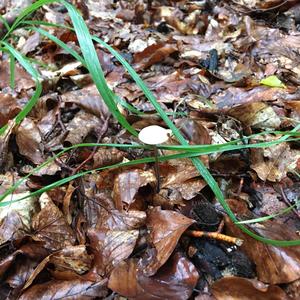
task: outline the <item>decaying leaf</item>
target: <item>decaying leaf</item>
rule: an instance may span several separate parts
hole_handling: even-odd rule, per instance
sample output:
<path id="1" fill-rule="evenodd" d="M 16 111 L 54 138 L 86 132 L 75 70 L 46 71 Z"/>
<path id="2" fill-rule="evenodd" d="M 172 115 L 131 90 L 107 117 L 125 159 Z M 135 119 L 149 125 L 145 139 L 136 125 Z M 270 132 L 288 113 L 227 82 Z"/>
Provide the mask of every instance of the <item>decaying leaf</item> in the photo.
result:
<path id="1" fill-rule="evenodd" d="M 141 52 L 140 53 L 136 53 L 134 57 L 134 61 L 136 64 L 135 68 L 140 69 L 145 69 L 158 62 L 162 61 L 171 54 L 177 50 L 175 45 L 164 44 L 162 43 L 156 43 L 158 44 L 151 45 L 146 48 Z"/>
<path id="2" fill-rule="evenodd" d="M 114 187 L 113 192 L 114 202 L 117 209 L 122 210 L 124 206 L 129 207 L 134 202 L 134 198 L 138 191 L 140 187 L 144 186 L 148 184 L 153 184 L 157 181 L 153 171 L 144 171 L 140 169 L 131 169 L 133 170 L 126 171 L 118 174 L 114 182 Z"/>
<path id="3" fill-rule="evenodd" d="M 289 144 L 285 143 L 282 143 L 268 148 L 260 149 L 253 149 L 251 152 L 251 168 L 256 171 L 260 179 L 272 181 L 272 182 L 279 181 L 284 178 L 289 171 L 293 171 L 297 166 L 297 162 L 300 157 L 300 153 L 298 150 L 290 148 Z"/>
<path id="4" fill-rule="evenodd" d="M 98 282 L 87 281 L 78 279 L 76 280 L 64 281 L 52 280 L 48 282 L 40 284 L 37 284 L 28 289 L 21 295 L 20 300 L 45 299 L 64 299 L 81 300 L 92 299 L 96 297 L 102 297 L 106 296 L 107 292 L 104 286 L 105 280 Z"/>
<path id="5" fill-rule="evenodd" d="M 65 247 L 70 246 L 75 244 L 76 238 L 74 232 L 68 224 L 63 214 L 55 204 L 54 204 L 46 192 L 40 196 L 39 203 L 40 201 L 41 211 L 35 215 L 32 221 L 32 226 L 35 231 L 33 238 L 36 240 L 45 242 L 45 248 L 53 251 L 62 249 Z"/>
<path id="6" fill-rule="evenodd" d="M 239 300 L 243 299 L 252 300 L 288 300 L 290 299 L 286 294 L 280 287 L 272 285 L 269 286 L 263 283 L 256 280 L 252 280 L 238 277 L 227 277 L 219 280 L 215 282 L 212 286 L 212 293 L 216 300 Z"/>
<path id="7" fill-rule="evenodd" d="M 161 299 L 173 299 L 184 300 L 189 298 L 196 284 L 199 277 L 198 273 L 194 265 L 186 258 L 178 253 L 175 253 L 168 261 L 154 276 L 146 277 L 140 269 L 137 260 L 131 259 L 118 265 L 113 271 L 109 279 L 108 287 L 123 296 L 133 299 L 139 300 L 146 299 L 150 300 Z"/>
<path id="8" fill-rule="evenodd" d="M 109 274 L 113 267 L 130 256 L 134 248 L 139 235 L 139 228 L 144 225 L 146 217 L 145 212 L 139 211 L 130 211 L 121 213 L 115 210 L 107 211 L 103 208 L 96 227 L 88 230 L 88 235 L 92 246 L 95 251 L 95 256 L 97 260 L 97 272 L 102 275 Z"/>
<path id="9" fill-rule="evenodd" d="M 14 240 L 23 236 L 30 230 L 32 218 L 33 215 L 36 211 L 36 197 L 29 197 L 28 199 L 17 202 L 12 203 L 6 206 L 0 207 L 0 246 L 4 243 L 9 240 Z M 25 192 L 21 193 L 17 193 L 12 195 L 9 195 L 2 200 L 4 201 L 16 201 L 21 198 L 29 195 L 29 192 Z"/>
<path id="10" fill-rule="evenodd" d="M 77 246 L 69 246 L 48 256 L 37 266 L 28 279 L 23 289 L 27 289 L 31 285 L 34 280 L 39 274 L 46 266 L 47 264 L 51 263 L 54 267 L 54 272 L 65 272 L 63 271 L 72 272 L 75 274 L 82 274 L 90 269 L 92 260 L 92 256 L 88 254 L 84 245 L 79 245 Z"/>
<path id="11" fill-rule="evenodd" d="M 147 217 L 147 225 L 150 231 L 150 237 L 151 243 L 156 251 L 154 256 L 147 266 L 144 268 L 143 272 L 148 276 L 155 274 L 160 267 L 163 266 L 170 256 L 175 248 L 180 238 L 183 233 L 189 226 L 195 222 L 194 220 L 188 218 L 181 214 L 174 211 L 162 210 L 158 207 L 157 207 L 150 210 Z"/>
<path id="12" fill-rule="evenodd" d="M 229 114 L 239 120 L 246 125 L 254 128 L 265 129 L 277 129 L 280 125 L 281 121 L 273 109 L 273 108 L 262 102 L 255 102 L 246 104 L 229 109 Z"/>
<path id="13" fill-rule="evenodd" d="M 244 240 L 243 244 L 241 248 L 256 265 L 256 268 L 258 279 L 264 283 L 273 284 L 289 283 L 300 278 L 300 246 L 288 247 L 278 247 L 262 243 L 252 238 L 238 229 L 238 227 L 233 224 L 227 216 L 225 220 L 228 234 L 235 236 Z M 261 236 L 272 239 L 279 240 L 295 240 L 299 238 L 295 232 L 291 231 L 289 227 L 284 224 L 277 221 L 265 221 L 264 223 L 251 225 L 251 229 Z M 230 202 L 232 207 L 234 205 L 238 205 L 237 200 Z M 251 219 L 251 213 L 248 213 L 247 218 Z"/>
<path id="14" fill-rule="evenodd" d="M 19 149 L 20 153 L 35 164 L 41 164 L 44 160 L 43 147 L 41 135 L 38 128 L 34 122 L 30 118 L 25 118 L 17 129 L 16 134 L 16 139 Z"/>

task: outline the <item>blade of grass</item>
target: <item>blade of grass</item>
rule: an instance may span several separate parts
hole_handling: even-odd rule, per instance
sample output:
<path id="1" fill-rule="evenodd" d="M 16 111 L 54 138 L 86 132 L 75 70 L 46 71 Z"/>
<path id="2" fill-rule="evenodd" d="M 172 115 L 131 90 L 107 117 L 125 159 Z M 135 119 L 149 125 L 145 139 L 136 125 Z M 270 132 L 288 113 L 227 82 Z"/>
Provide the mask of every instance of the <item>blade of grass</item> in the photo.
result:
<path id="1" fill-rule="evenodd" d="M 10 85 L 11 89 L 14 89 L 15 85 L 15 58 L 11 53 L 10 55 L 10 63 L 9 61 L 10 65 Z"/>
<path id="2" fill-rule="evenodd" d="M 65 1 L 61 0 L 67 9 L 73 24 L 82 53 L 87 67 L 96 86 L 104 101 L 113 115 L 123 127 L 129 132 L 135 136 L 139 135 L 134 128 L 129 124 L 125 118 L 118 109 L 111 91 L 106 82 L 102 68 L 99 62 L 97 54 L 94 46 L 88 29 L 82 17 L 72 5 Z"/>
<path id="3" fill-rule="evenodd" d="M 40 82 L 38 73 L 32 66 L 18 51 L 14 49 L 11 45 L 4 41 L 1 41 L 0 43 L 4 45 L 4 46 L 16 60 L 20 61 L 19 62 L 23 67 L 33 78 L 35 82 L 36 88 L 34 93 L 30 99 L 21 112 L 19 112 L 15 118 L 15 120 L 16 124 L 20 124 L 21 122 L 27 115 L 31 110 L 38 100 L 41 94 L 42 90 L 42 86 Z M 7 129 L 7 125 L 4 125 L 0 130 L 0 135 L 2 135 L 5 131 Z"/>
<path id="4" fill-rule="evenodd" d="M 121 148 L 130 149 L 128 148 L 137 149 L 153 149 L 147 145 L 134 144 L 136 145 L 130 144 L 116 144 L 94 143 L 83 143 L 81 144 L 76 144 L 66 148 L 61 151 L 53 156 L 49 158 L 43 163 L 35 168 L 28 174 L 19 180 L 11 187 L 3 193 L 0 197 L 0 202 L 7 196 L 11 193 L 15 191 L 25 180 L 53 161 L 58 158 L 65 153 L 71 150 L 83 147 L 110 147 Z M 228 144 L 220 144 L 218 145 L 198 145 L 199 149 L 198 152 L 194 151 L 190 151 L 189 147 L 169 145 L 158 145 L 157 148 L 162 150 L 183 151 L 190 153 L 193 153 L 198 156 L 208 154 L 219 152 L 233 151 L 232 145 L 227 150 L 224 146 Z M 256 148 L 263 148 L 274 145 L 275 140 L 274 142 L 266 142 L 258 144 L 254 144 Z M 237 149 L 242 149 L 247 148 L 252 145 L 237 145 Z"/>
<path id="5" fill-rule="evenodd" d="M 0 203 L 0 207 L 6 206 L 12 204 L 12 203 L 21 201 L 26 199 L 30 197 L 33 197 L 42 193 L 49 190 L 62 185 L 85 175 L 90 174 L 94 172 L 109 169 L 122 167 L 129 166 L 146 163 L 155 162 L 156 158 L 154 157 L 146 157 L 148 158 L 144 158 L 131 161 L 122 163 L 118 163 L 113 165 L 102 167 L 77 173 L 71 176 L 64 178 L 46 186 L 21 198 L 17 200 L 13 201 L 1 201 Z M 189 158 L 190 157 L 196 156 L 199 154 L 191 153 L 185 153 L 184 151 L 184 153 L 161 156 L 157 158 L 160 161 L 165 161 L 173 159 Z"/>
<path id="6" fill-rule="evenodd" d="M 266 216 L 253 219 L 246 220 L 240 221 L 234 224 L 247 224 L 263 222 L 271 219 L 281 215 L 285 214 L 289 212 L 294 208 L 297 207 L 297 206 L 300 202 L 298 199 L 296 202 L 296 203 L 278 212 L 271 215 Z"/>

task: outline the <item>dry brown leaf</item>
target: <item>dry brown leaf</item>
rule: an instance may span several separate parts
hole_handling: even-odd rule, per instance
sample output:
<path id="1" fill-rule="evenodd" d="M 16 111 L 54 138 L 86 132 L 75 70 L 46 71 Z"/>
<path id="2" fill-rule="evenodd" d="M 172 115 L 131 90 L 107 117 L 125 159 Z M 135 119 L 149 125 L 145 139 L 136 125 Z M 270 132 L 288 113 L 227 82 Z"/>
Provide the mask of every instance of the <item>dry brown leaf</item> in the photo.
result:
<path id="1" fill-rule="evenodd" d="M 65 142 L 67 142 L 73 145 L 82 143 L 83 141 L 87 136 L 87 135 L 97 128 L 100 128 L 103 124 L 103 122 L 97 117 L 96 116 L 86 112 L 82 110 L 80 110 L 75 116 L 68 124 L 66 128 L 69 133 L 68 134 L 65 139 Z"/>
<path id="2" fill-rule="evenodd" d="M 275 112 L 272 107 L 262 102 L 252 102 L 254 103 L 249 103 L 232 108 L 228 112 L 229 114 L 248 126 L 259 129 L 277 129 L 281 123 L 280 119 Z"/>
<path id="3" fill-rule="evenodd" d="M 20 153 L 35 164 L 40 164 L 45 161 L 43 152 L 44 152 L 41 135 L 39 130 L 34 121 L 26 117 L 18 127 L 16 131 L 16 140 Z"/>
<path id="4" fill-rule="evenodd" d="M 212 293 L 217 300 L 288 300 L 290 299 L 286 294 L 280 287 L 272 285 L 268 286 L 256 280 L 252 280 L 244 278 L 236 277 L 225 277 L 215 282 L 212 286 Z"/>
<path id="5" fill-rule="evenodd" d="M 141 52 L 135 54 L 134 58 L 135 68 L 139 70 L 141 69 L 145 69 L 156 63 L 163 61 L 166 58 L 171 54 L 176 51 L 177 51 L 177 47 L 174 45 L 170 45 L 162 43 L 158 43 L 149 46 L 146 48 Z"/>
<path id="6" fill-rule="evenodd" d="M 291 94 L 295 93 L 296 98 L 300 95 L 296 95 L 300 92 L 289 91 L 288 89 L 276 88 L 272 88 L 263 86 L 259 86 L 252 89 L 247 89 L 234 87 L 230 87 L 220 94 L 212 96 L 212 98 L 216 104 L 218 108 L 230 108 L 234 106 L 248 103 L 266 101 L 284 100 L 288 100 L 292 96 Z"/>
<path id="7" fill-rule="evenodd" d="M 300 278 L 300 246 L 286 247 L 277 247 L 257 241 L 244 233 L 226 217 L 225 220 L 227 233 L 233 236 L 240 238 L 244 241 L 241 248 L 256 265 L 257 276 L 260 281 L 270 284 L 278 284 L 291 282 Z M 300 237 L 288 227 L 282 223 L 274 221 L 265 221 L 265 223 L 253 225 L 250 228 L 259 235 L 270 239 L 281 240 L 296 240 Z M 230 200 L 230 205 L 233 210 L 236 211 L 235 207 L 239 205 L 237 200 Z M 249 212 L 248 213 L 247 218 L 253 218 Z"/>
<path id="8" fill-rule="evenodd" d="M 82 274 L 89 270 L 91 267 L 92 260 L 92 256 L 87 253 L 85 245 L 80 245 L 76 246 L 68 246 L 65 248 L 48 256 L 37 266 L 28 279 L 23 289 L 27 289 L 32 283 L 39 274 L 46 266 L 49 262 L 55 267 L 54 271 L 61 272 L 67 271 L 76 273 L 77 274 Z"/>
<path id="9" fill-rule="evenodd" d="M 126 153 L 121 151 L 116 148 L 111 148 L 107 149 L 103 148 L 101 148 L 97 150 L 93 157 L 93 168 L 97 168 L 111 165 L 116 164 L 122 161 L 126 154 Z"/>
<path id="10" fill-rule="evenodd" d="M 65 247 L 70 246 L 75 244 L 76 238 L 74 232 L 68 224 L 64 216 L 57 206 L 51 200 L 47 193 L 43 193 L 40 197 L 39 201 L 41 206 L 41 211 L 36 215 L 34 217 L 32 221 L 32 226 L 35 231 L 33 238 L 36 240 L 45 242 L 45 248 L 53 251 L 62 249 Z"/>
<path id="11" fill-rule="evenodd" d="M 118 265 L 113 271 L 109 279 L 108 287 L 123 296 L 133 299 L 140 300 L 171 299 L 184 300 L 189 298 L 198 280 L 199 276 L 195 266 L 187 259 L 178 253 L 175 253 L 169 260 L 154 276 L 147 277 L 139 270 L 139 266 L 136 260 L 131 259 Z"/>
<path id="12" fill-rule="evenodd" d="M 101 97 L 95 85 L 90 85 L 82 89 L 65 93 L 62 96 L 62 100 L 67 103 L 75 103 L 88 112 L 98 117 L 101 117 L 105 118 L 110 114 L 108 109 Z"/>
<path id="13" fill-rule="evenodd" d="M 133 170 L 126 171 L 118 174 L 114 182 L 113 196 L 115 205 L 117 209 L 121 211 L 123 208 L 123 206 L 129 207 L 134 202 L 134 198 L 138 192 L 139 188 L 148 184 L 153 184 L 156 182 L 156 178 L 154 174 L 150 169 L 150 171 L 146 171 L 139 169 L 131 169 Z"/>
<path id="14" fill-rule="evenodd" d="M 8 121 L 9 120 L 16 116 L 21 110 L 23 106 L 18 99 L 17 99 L 11 95 L 2 93 L 0 93 L 0 127 L 4 126 Z"/>
<path id="15" fill-rule="evenodd" d="M 251 169 L 255 170 L 260 179 L 264 181 L 268 180 L 273 182 L 280 181 L 286 176 L 287 172 L 292 171 L 297 168 L 297 162 L 300 157 L 300 153 L 298 150 L 290 148 L 289 144 L 285 143 L 282 143 L 268 148 L 262 149 L 251 149 Z"/>
<path id="16" fill-rule="evenodd" d="M 150 240 L 155 250 L 155 255 L 143 270 L 144 274 L 148 276 L 154 275 L 160 267 L 164 265 L 174 250 L 180 238 L 183 233 L 189 226 L 195 222 L 194 220 L 188 218 L 181 214 L 174 211 L 166 210 L 162 210 L 158 207 L 157 207 L 150 210 L 148 214 L 147 221 L 147 226 L 150 231 Z"/>
<path id="17" fill-rule="evenodd" d="M 106 280 L 98 282 L 87 281 L 78 279 L 79 280 L 62 281 L 52 280 L 45 283 L 39 284 L 34 285 L 27 290 L 20 296 L 19 300 L 45 299 L 50 299 L 83 300 L 92 299 L 98 297 L 106 297 L 107 292 L 104 286 Z"/>

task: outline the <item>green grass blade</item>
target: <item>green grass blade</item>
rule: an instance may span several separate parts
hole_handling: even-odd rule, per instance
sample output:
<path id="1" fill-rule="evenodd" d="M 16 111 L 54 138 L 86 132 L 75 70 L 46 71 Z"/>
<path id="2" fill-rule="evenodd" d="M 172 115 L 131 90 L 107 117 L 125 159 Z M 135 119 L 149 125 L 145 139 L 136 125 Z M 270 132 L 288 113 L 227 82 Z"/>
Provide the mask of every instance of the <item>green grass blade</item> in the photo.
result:
<path id="1" fill-rule="evenodd" d="M 55 182 L 46 186 L 19 199 L 14 201 L 1 201 L 0 203 L 0 207 L 6 206 L 11 204 L 12 203 L 21 201 L 27 199 L 27 198 L 35 196 L 52 189 L 56 187 L 60 186 L 73 180 L 88 174 L 98 171 L 106 170 L 107 169 L 116 168 L 135 165 L 140 164 L 155 162 L 156 158 L 154 157 L 148 157 L 146 158 L 138 159 L 123 163 L 119 163 L 112 165 L 98 168 L 91 170 L 84 171 L 62 179 Z M 178 154 L 175 154 L 163 156 L 158 156 L 158 161 L 165 161 L 173 159 L 189 158 L 190 157 L 196 156 L 198 154 L 192 153 L 182 153 Z"/>
<path id="2" fill-rule="evenodd" d="M 9 60 L 10 66 L 10 85 L 11 89 L 14 89 L 15 85 L 15 58 L 11 53 L 10 55 L 10 62 Z"/>
<path id="3" fill-rule="evenodd" d="M 19 26 L 22 21 L 32 13 L 38 9 L 42 6 L 46 4 L 50 4 L 51 3 L 56 2 L 56 0 L 39 0 L 37 1 L 23 10 L 19 15 L 3 38 L 2 40 L 3 40 L 7 39 L 12 32 Z"/>
<path id="4" fill-rule="evenodd" d="M 99 62 L 97 54 L 95 49 L 88 29 L 82 17 L 72 5 L 63 0 L 61 2 L 64 4 L 68 11 L 73 24 L 82 53 L 87 67 L 96 86 L 104 101 L 113 115 L 118 121 L 127 131 L 136 136 L 138 134 L 134 128 L 129 124 L 125 118 L 118 109 L 111 91 L 106 82 L 103 71 Z"/>
<path id="5" fill-rule="evenodd" d="M 291 211 L 291 210 L 299 205 L 300 201 L 298 200 L 296 203 L 276 213 L 266 216 L 253 219 L 246 220 L 240 221 L 234 224 L 247 224 L 263 222 L 271 219 L 276 217 L 287 213 Z"/>
<path id="6" fill-rule="evenodd" d="M 10 30 L 10 26 L 6 20 L 1 14 L 0 17 L 0 23 L 1 21 L 8 32 Z"/>
<path id="7" fill-rule="evenodd" d="M 36 89 L 34 93 L 30 99 L 21 112 L 19 112 L 15 119 L 16 124 L 19 124 L 27 115 L 31 110 L 38 100 L 41 94 L 42 90 L 42 86 L 39 80 L 39 76 L 37 72 L 27 60 L 16 50 L 10 45 L 3 41 L 1 42 L 14 58 L 18 60 L 19 62 L 28 73 L 32 76 L 34 80 L 36 85 Z M 7 128 L 7 124 L 0 129 L 0 135 L 2 135 L 5 131 Z"/>

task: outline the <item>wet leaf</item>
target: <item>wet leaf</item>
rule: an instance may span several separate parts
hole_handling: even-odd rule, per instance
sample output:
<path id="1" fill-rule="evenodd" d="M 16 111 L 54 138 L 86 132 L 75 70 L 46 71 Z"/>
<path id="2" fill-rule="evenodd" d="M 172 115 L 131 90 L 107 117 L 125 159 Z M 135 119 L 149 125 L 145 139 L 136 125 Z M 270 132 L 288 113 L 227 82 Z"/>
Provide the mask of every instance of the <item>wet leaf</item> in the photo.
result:
<path id="1" fill-rule="evenodd" d="M 96 228 L 88 230 L 88 234 L 92 248 L 95 250 L 95 254 L 97 261 L 97 270 L 100 275 L 109 274 L 114 266 L 118 265 L 122 261 L 129 257 L 135 247 L 139 234 L 139 228 L 144 225 L 146 217 L 145 212 L 139 211 L 130 211 L 122 213 L 115 211 L 107 211 L 103 209 Z"/>
<path id="2" fill-rule="evenodd" d="M 149 263 L 144 269 L 143 272 L 148 276 L 154 275 L 160 267 L 164 265 L 174 250 L 180 238 L 183 233 L 189 226 L 195 222 L 194 220 L 188 218 L 181 214 L 174 211 L 166 210 L 162 210 L 158 207 L 157 207 L 150 210 L 147 217 L 147 226 L 150 231 L 150 239 L 151 243 L 155 250 L 155 255 Z"/>
<path id="3" fill-rule="evenodd" d="M 60 281 L 52 280 L 48 282 L 41 284 L 37 284 L 33 286 L 24 292 L 19 299 L 21 300 L 44 299 L 51 299 L 56 300 L 60 299 L 79 300 L 93 299 L 97 297 L 104 297 L 107 293 L 104 286 L 105 280 L 98 282 L 86 281 L 77 279 L 79 280 L 64 281 Z"/>
<path id="4" fill-rule="evenodd" d="M 134 198 L 136 195 L 140 187 L 142 187 L 148 184 L 154 184 L 156 181 L 156 177 L 152 171 L 144 171 L 140 169 L 131 169 L 133 170 L 126 171 L 118 174 L 114 182 L 113 196 L 115 205 L 117 209 L 122 210 L 124 206 L 129 207 L 134 202 Z"/>
<path id="5" fill-rule="evenodd" d="M 232 223 L 228 217 L 226 217 L 226 227 L 228 234 L 240 238 L 244 240 L 243 244 L 241 248 L 256 265 L 258 280 L 270 284 L 278 284 L 291 282 L 300 278 L 300 246 L 290 247 L 282 247 L 282 248 L 262 243 L 250 237 L 242 232 Z M 251 225 L 251 229 L 261 236 L 272 239 L 281 240 L 289 240 L 298 239 L 298 235 L 294 232 L 286 225 L 277 221 L 264 221 L 266 222 Z M 230 202 L 231 209 L 237 210 L 233 208 L 238 205 L 237 200 L 236 200 Z M 253 216 L 248 212 L 247 218 L 253 218 Z"/>
<path id="6" fill-rule="evenodd" d="M 239 300 L 243 299 L 252 300 L 286 300 L 290 299 L 286 294 L 280 287 L 272 285 L 268 286 L 261 282 L 254 280 L 247 279 L 238 277 L 227 277 L 219 280 L 212 285 L 212 293 L 217 300 Z"/>
<path id="7" fill-rule="evenodd" d="M 34 280 L 45 267 L 50 263 L 54 266 L 54 271 L 59 272 L 65 272 L 63 271 L 73 272 L 76 274 L 83 274 L 91 268 L 92 256 L 87 254 L 86 247 L 83 245 L 76 246 L 69 246 L 48 256 L 37 266 L 28 279 L 24 288 L 25 290 L 31 285 Z"/>
<path id="8" fill-rule="evenodd" d="M 25 235 L 25 233 L 29 231 L 31 224 L 32 216 L 36 211 L 36 198 L 30 196 L 26 201 L 22 201 L 13 203 L 8 206 L 4 206 L 0 208 L 0 246 L 4 243 L 9 240 L 14 240 L 19 238 Z M 25 196 L 28 196 L 29 192 L 25 192 L 21 193 L 17 193 L 12 195 L 8 195 L 3 201 L 11 201 L 17 200 Z"/>
<path id="9" fill-rule="evenodd" d="M 189 260 L 178 253 L 175 253 L 169 260 L 154 276 L 149 277 L 145 276 L 139 268 L 139 266 L 136 260 L 131 259 L 118 265 L 113 271 L 109 279 L 109 283 L 108 284 L 109 288 L 123 296 L 136 299 L 136 300 L 173 299 L 183 300 L 189 298 L 198 280 L 199 276 L 195 267 Z"/>
<path id="10" fill-rule="evenodd" d="M 37 215 L 35 215 L 32 221 L 32 226 L 35 231 L 33 238 L 36 240 L 45 242 L 45 248 L 53 251 L 62 249 L 62 248 L 73 245 L 75 244 L 76 238 L 74 232 L 68 224 L 64 216 L 57 206 L 55 205 L 47 194 L 46 192 L 40 196 L 40 200 L 41 210 Z"/>

